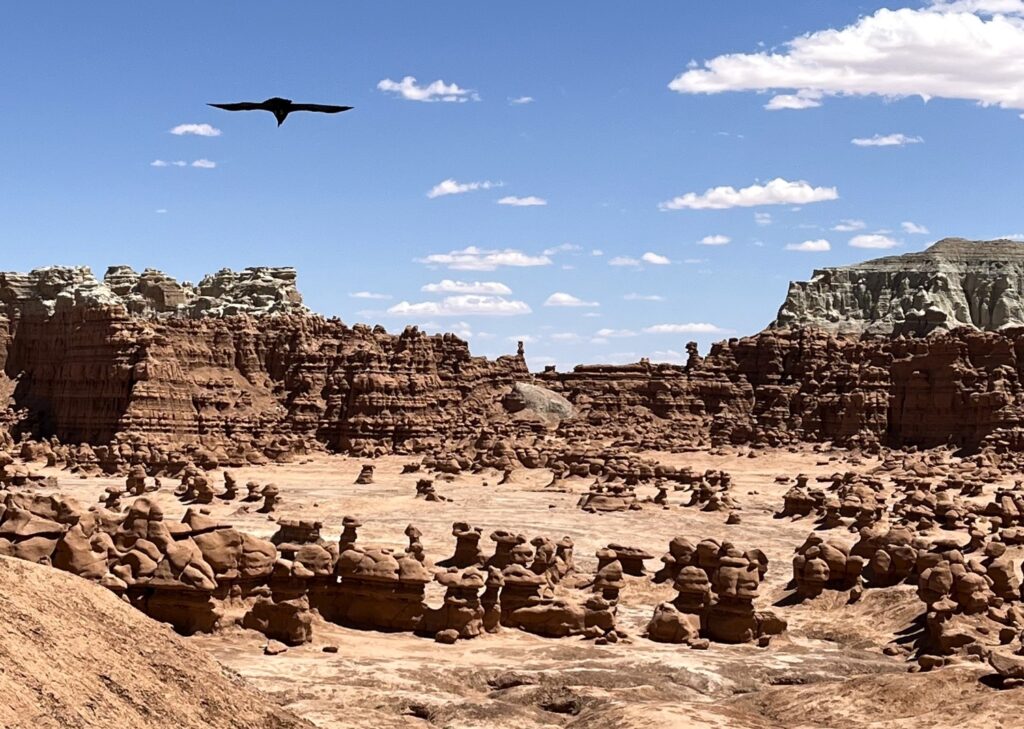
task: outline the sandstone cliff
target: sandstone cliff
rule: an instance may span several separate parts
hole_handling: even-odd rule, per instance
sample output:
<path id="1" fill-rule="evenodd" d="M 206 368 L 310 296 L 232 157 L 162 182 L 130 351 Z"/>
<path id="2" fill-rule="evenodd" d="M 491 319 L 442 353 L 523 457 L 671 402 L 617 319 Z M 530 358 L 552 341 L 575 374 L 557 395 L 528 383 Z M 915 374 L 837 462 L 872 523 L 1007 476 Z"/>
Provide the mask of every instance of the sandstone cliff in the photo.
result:
<path id="1" fill-rule="evenodd" d="M 539 439 L 562 448 L 617 444 L 625 448 L 663 450 L 721 443 L 781 444 L 812 440 L 858 445 L 997 447 L 1024 451 L 1024 328 L 1012 329 L 1007 313 L 1020 288 L 989 286 L 987 298 L 971 296 L 984 321 L 1001 321 L 999 332 L 934 328 L 928 337 L 842 336 L 817 326 L 779 326 L 756 335 L 720 342 L 703 358 L 691 343 L 686 366 L 642 362 L 624 366 L 580 365 L 571 372 L 530 375 L 522 355 L 486 359 L 472 356 L 466 343 L 453 335 L 428 335 L 411 326 L 399 334 L 313 315 L 301 307 L 292 274 L 259 269 L 240 274 L 222 272 L 195 287 L 179 285 L 156 271 L 137 275 L 115 268 L 101 284 L 82 269 L 46 269 L 26 275 L 0 274 L 0 448 L 9 447 L 14 437 L 56 437 L 64 443 L 101 445 L 113 442 L 196 444 L 271 455 L 317 447 L 370 456 L 390 452 L 465 453 L 483 450 L 528 451 Z M 975 265 L 978 251 L 992 249 L 1013 255 L 1015 243 L 945 243 L 919 255 L 927 263 L 965 249 L 963 266 Z M 901 257 L 875 264 L 881 278 L 926 276 Z M 833 301 L 845 301 L 842 288 L 820 285 Z M 965 278 L 976 295 L 983 287 L 974 274 Z"/>
<path id="2" fill-rule="evenodd" d="M 0 274 L 0 394 L 21 412 L 20 431 L 39 436 L 56 436 L 63 442 L 106 443 L 124 435 L 169 441 L 251 441 L 288 435 L 353 452 L 385 451 L 419 439 L 461 437 L 475 432 L 518 378 L 528 374 L 522 357 L 504 357 L 494 361 L 471 356 L 467 344 L 452 335 L 429 336 L 412 326 L 397 336 L 362 324 L 353 327 L 309 313 L 301 304 L 292 269 L 248 269 L 240 274 L 225 270 L 203 279 L 198 286 L 179 284 L 158 271 L 136 274 L 122 266 L 110 269 L 102 284 L 85 268 L 47 268 L 27 274 Z"/>
<path id="3" fill-rule="evenodd" d="M 810 281 L 791 282 L 787 297 L 771 327 L 814 327 L 841 334 L 926 334 L 936 330 L 944 331 L 963 326 L 989 331 L 1024 325 L 1024 244 L 1010 240 L 972 241 L 947 237 L 922 252 L 882 258 L 848 266 L 816 270 Z"/>

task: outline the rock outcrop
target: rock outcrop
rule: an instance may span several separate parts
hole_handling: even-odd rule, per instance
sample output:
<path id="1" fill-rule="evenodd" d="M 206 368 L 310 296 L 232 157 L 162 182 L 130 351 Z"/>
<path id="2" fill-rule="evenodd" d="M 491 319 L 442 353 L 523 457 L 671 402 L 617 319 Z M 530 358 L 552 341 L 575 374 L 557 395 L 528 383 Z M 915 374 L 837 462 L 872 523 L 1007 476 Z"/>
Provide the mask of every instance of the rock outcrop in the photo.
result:
<path id="1" fill-rule="evenodd" d="M 970 449 L 1024 451 L 1024 328 L 1009 327 L 1015 286 L 990 285 L 991 296 L 967 320 L 976 324 L 943 331 L 962 319 L 949 318 L 926 337 L 844 336 L 812 326 L 780 326 L 753 336 L 720 341 L 702 358 L 691 343 L 687 364 L 580 365 L 571 372 L 530 375 L 523 356 L 472 357 L 467 344 L 453 335 L 427 335 L 412 326 L 395 335 L 379 327 L 351 326 L 307 312 L 299 302 L 292 271 L 255 268 L 242 273 L 220 272 L 194 286 L 179 284 L 160 273 L 113 269 L 101 283 L 84 269 L 51 269 L 0 278 L 0 447 L 23 437 L 52 438 L 77 447 L 59 454 L 70 470 L 127 474 L 128 466 L 143 463 L 152 477 L 165 468 L 153 460 L 174 455 L 168 447 L 198 449 L 232 468 L 323 448 L 368 457 L 389 453 L 419 453 L 423 469 L 448 474 L 493 467 L 508 477 L 517 467 L 552 469 L 557 483 L 568 476 L 594 476 L 615 490 L 659 478 L 683 481 L 634 455 L 641 450 L 680 450 L 724 444 L 783 445 L 814 441 L 861 448 L 953 445 Z M 1011 270 L 1017 244 L 944 242 L 926 252 L 882 261 L 878 280 L 919 276 L 942 260 L 943 271 L 983 269 L 979 256 L 990 248 L 1005 253 L 989 268 Z M 720 489 L 693 502 L 701 508 L 732 510 L 728 492 Z M 958 291 L 982 291 L 977 270 Z M 841 301 L 850 297 L 822 282 L 819 287 Z"/>
<path id="2" fill-rule="evenodd" d="M 1010 240 L 971 241 L 947 237 L 922 252 L 881 258 L 853 265 L 815 270 L 811 281 L 792 282 L 786 299 L 772 327 L 812 327 L 843 334 L 924 334 L 964 327 L 988 331 L 1024 326 L 1024 244 Z"/>

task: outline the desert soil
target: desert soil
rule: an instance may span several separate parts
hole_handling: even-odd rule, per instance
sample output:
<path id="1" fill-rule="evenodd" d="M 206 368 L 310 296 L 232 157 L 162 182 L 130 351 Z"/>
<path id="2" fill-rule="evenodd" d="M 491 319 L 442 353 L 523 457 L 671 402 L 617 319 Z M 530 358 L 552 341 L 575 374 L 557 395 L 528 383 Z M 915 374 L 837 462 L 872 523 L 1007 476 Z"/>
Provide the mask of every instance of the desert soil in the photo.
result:
<path id="1" fill-rule="evenodd" d="M 621 596 L 617 625 L 631 636 L 624 642 L 602 646 L 575 638 L 552 640 L 510 630 L 447 646 L 409 634 L 357 631 L 317 620 L 312 643 L 275 656 L 263 655 L 264 636 L 239 629 L 186 639 L 187 645 L 213 656 L 294 712 L 323 728 L 376 727 L 508 727 L 512 728 L 685 727 L 1016 727 L 1024 710 L 1024 689 L 999 690 L 990 686 L 988 667 L 971 662 L 928 673 L 909 673 L 906 659 L 884 655 L 881 649 L 909 631 L 924 607 L 910 586 L 869 591 L 851 606 L 842 594 L 828 593 L 813 601 L 780 609 L 790 628 L 767 647 L 712 645 L 707 651 L 654 643 L 640 636 L 657 603 L 676 596 L 669 585 L 655 585 L 647 578 L 629 578 Z M 258 536 L 270 537 L 280 517 L 322 520 L 324 539 L 337 540 L 343 515 L 360 518 L 359 543 L 405 549 L 404 527 L 418 526 L 429 559 L 439 561 L 452 553 L 451 524 L 459 520 L 483 528 L 485 552 L 493 548 L 486 535 L 499 527 L 532 536 L 572 537 L 579 569 L 593 570 L 596 550 L 612 542 L 643 548 L 656 557 L 647 564 L 652 573 L 672 537 L 728 539 L 742 549 L 760 547 L 772 560 L 757 605 L 765 609 L 787 596 L 793 551 L 814 528 L 811 520 L 774 519 L 788 485 L 776 483 L 775 476 L 875 470 L 879 461 L 779 450 L 725 453 L 647 454 L 664 463 L 726 470 L 733 475 L 732 493 L 742 509 L 742 524 L 725 525 L 725 515 L 681 506 L 672 491 L 667 509 L 647 502 L 640 511 L 588 514 L 575 506 L 589 480 L 570 480 L 561 491 L 545 488 L 552 478 L 547 470 L 518 471 L 510 483 L 499 486 L 500 473 L 466 474 L 434 482 L 438 492 L 451 501 L 431 503 L 413 497 L 418 473 L 400 474 L 411 458 L 389 457 L 375 460 L 375 484 L 353 484 L 364 460 L 328 455 L 290 464 L 235 470 L 238 481 L 274 482 L 281 490 L 282 504 L 272 517 L 220 500 L 209 506 L 210 513 Z M 60 489 L 87 504 L 98 500 L 106 487 L 124 479 L 79 478 L 54 470 Z M 172 494 L 175 483 L 167 480 L 156 495 L 168 518 L 180 518 L 185 509 Z M 440 605 L 442 592 L 437 584 L 428 587 L 428 603 Z M 841 529 L 824 533 L 853 543 L 857 535 Z M 654 497 L 654 488 L 640 486 L 640 497 Z"/>

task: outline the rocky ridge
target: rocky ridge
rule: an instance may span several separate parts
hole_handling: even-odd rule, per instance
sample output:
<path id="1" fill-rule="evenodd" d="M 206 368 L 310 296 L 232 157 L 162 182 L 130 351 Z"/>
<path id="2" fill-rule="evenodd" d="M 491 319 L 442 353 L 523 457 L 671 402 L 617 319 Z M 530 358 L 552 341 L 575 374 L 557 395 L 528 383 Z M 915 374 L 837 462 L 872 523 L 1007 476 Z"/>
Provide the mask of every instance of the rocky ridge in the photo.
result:
<path id="1" fill-rule="evenodd" d="M 811 280 L 791 282 L 787 297 L 770 327 L 775 328 L 811 327 L 845 335 L 876 334 L 882 335 L 921 334 L 964 327 L 988 331 L 1024 326 L 1024 244 L 1011 240 L 971 241 L 959 238 L 946 238 L 935 243 L 925 251 L 881 258 L 847 266 L 815 270 Z"/>
<path id="2" fill-rule="evenodd" d="M 141 275 L 128 266 L 111 266 L 100 282 L 86 266 L 70 267 L 53 266 L 36 269 L 26 274 L 0 271 L 0 316 L 39 315 L 49 316 L 77 307 L 123 306 L 133 316 L 149 317 L 178 315 L 195 318 L 246 314 L 263 315 L 306 311 L 295 284 L 296 272 L 291 268 L 251 267 L 240 272 L 224 269 L 204 277 L 197 285 L 178 281 L 156 269 L 146 269 Z"/>
<path id="3" fill-rule="evenodd" d="M 364 456 L 420 452 L 456 471 L 486 462 L 503 469 L 573 460 L 577 451 L 680 450 L 724 444 L 782 445 L 823 441 L 864 448 L 956 445 L 970 449 L 991 448 L 1003 453 L 1024 450 L 1024 328 L 933 330 L 928 337 L 845 336 L 816 326 L 778 326 L 752 336 L 718 342 L 704 357 L 689 343 L 687 364 L 580 365 L 570 372 L 529 373 L 523 353 L 491 359 L 472 356 L 467 344 L 454 335 L 428 335 L 411 326 L 398 334 L 310 314 L 299 304 L 292 271 L 281 269 L 216 274 L 190 289 L 157 273 L 112 269 L 102 284 L 80 269 L 45 269 L 24 275 L 0 274 L 0 408 L 0 447 L 25 437 L 108 447 L 105 453 L 171 444 L 226 449 L 225 462 L 325 449 Z M 936 258 L 929 252 L 882 260 L 879 276 L 925 275 L 909 264 Z M 938 243 L 944 261 L 971 244 L 970 261 L 987 246 L 1016 253 L 1013 243 L 974 244 Z M 104 470 L 123 472 L 138 455 L 104 465 Z M 1010 311 L 1000 304 L 985 311 Z M 1009 287 L 996 300 L 1012 297 Z M 841 288 L 829 295 L 842 300 Z"/>

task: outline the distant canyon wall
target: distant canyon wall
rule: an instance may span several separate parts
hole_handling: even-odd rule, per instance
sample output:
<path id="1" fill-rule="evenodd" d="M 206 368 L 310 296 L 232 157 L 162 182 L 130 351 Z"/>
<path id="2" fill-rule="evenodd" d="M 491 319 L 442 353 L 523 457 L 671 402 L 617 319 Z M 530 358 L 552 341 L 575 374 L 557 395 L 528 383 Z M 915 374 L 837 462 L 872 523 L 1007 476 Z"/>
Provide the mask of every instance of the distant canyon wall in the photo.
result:
<path id="1" fill-rule="evenodd" d="M 1024 451 L 1024 328 L 985 332 L 965 327 L 921 337 L 845 336 L 813 326 L 781 327 L 718 343 L 703 358 L 692 344 L 687 364 L 582 365 L 569 372 L 528 373 L 523 356 L 473 357 L 467 344 L 454 335 L 428 335 L 411 326 L 399 334 L 323 318 L 305 310 L 288 274 L 219 272 L 221 291 L 242 280 L 234 294 L 217 296 L 201 285 L 181 295 L 158 271 L 140 275 L 118 267 L 113 285 L 54 268 L 43 276 L 0 279 L 0 381 L 0 446 L 14 434 L 100 444 L 120 439 L 171 442 L 252 442 L 292 438 L 338 451 L 363 454 L 466 448 L 482 435 L 511 443 L 518 439 L 556 437 L 571 448 L 609 442 L 639 450 L 685 449 L 725 443 L 773 445 L 829 441 L 845 446 L 985 446 Z M 572 417 L 544 412 L 543 392 L 523 401 L 514 383 L 534 383 L 565 397 L 572 406 Z"/>

